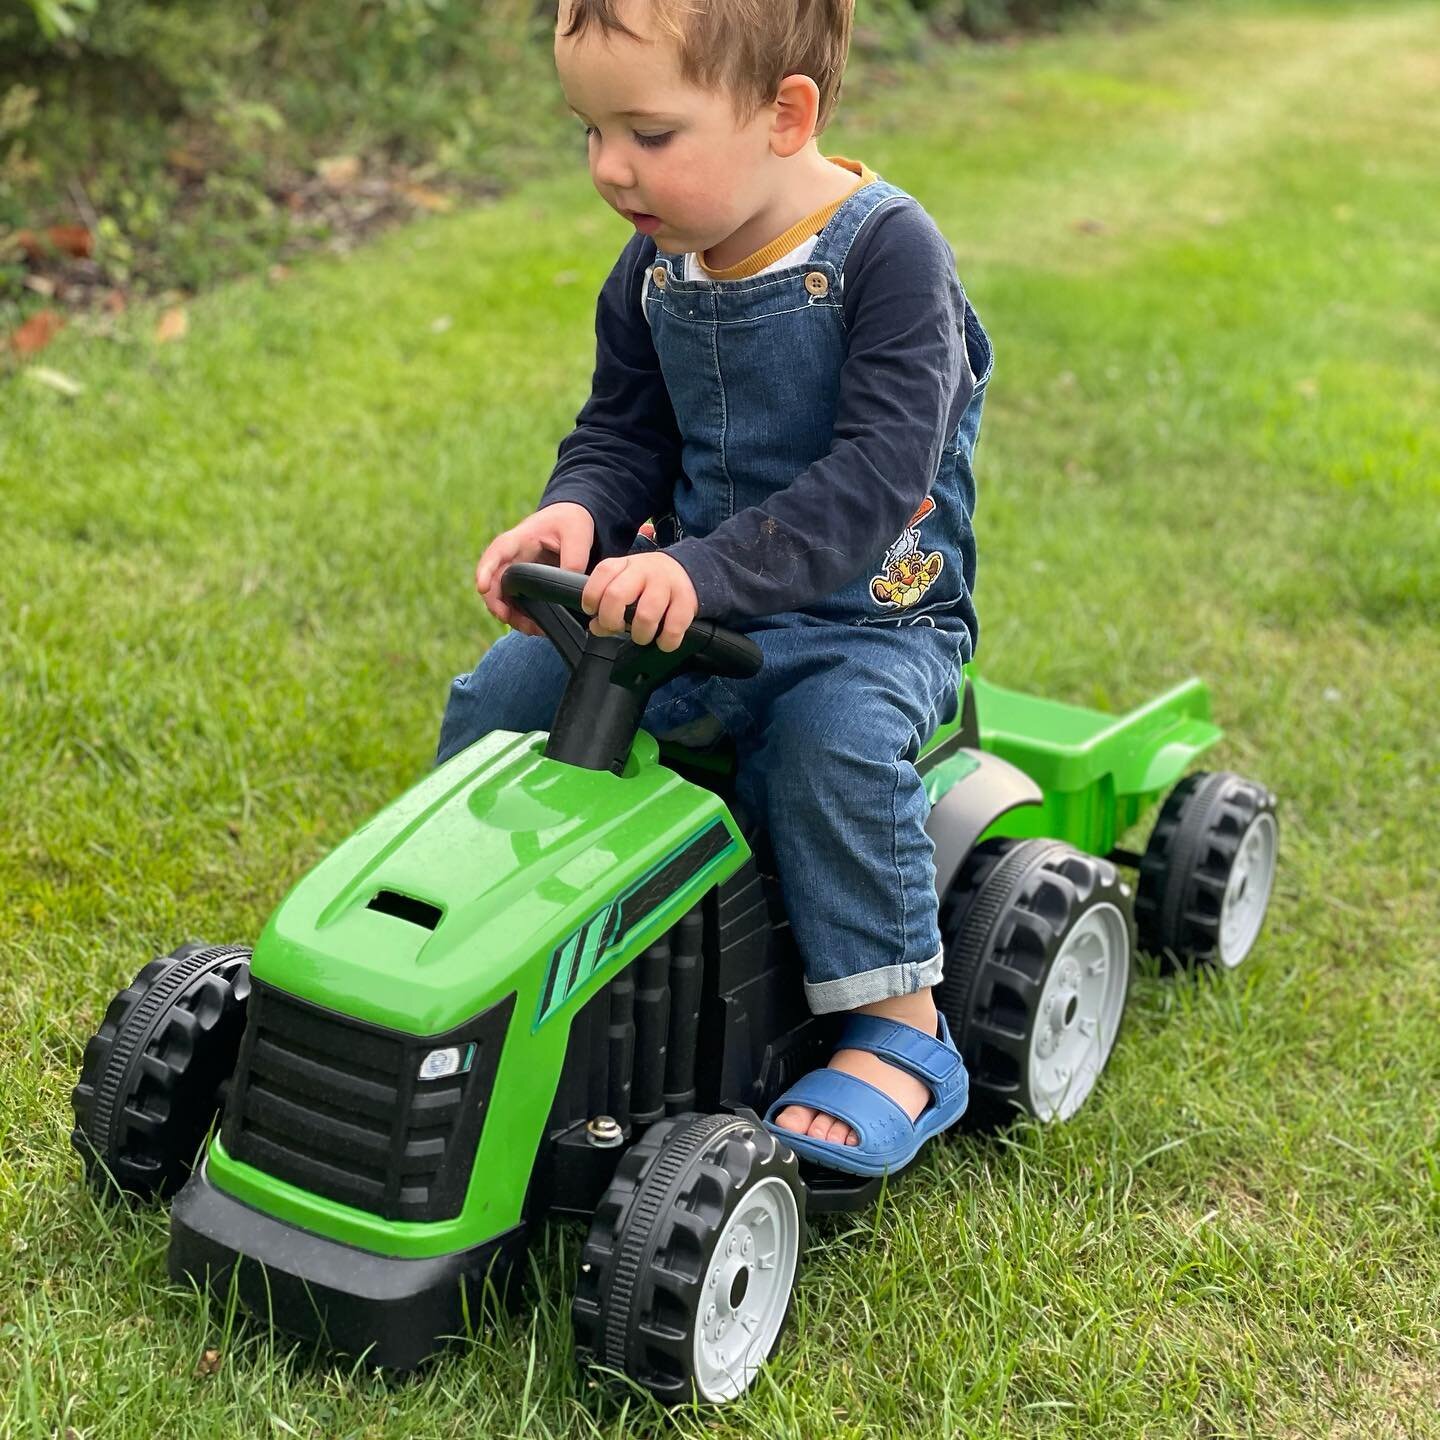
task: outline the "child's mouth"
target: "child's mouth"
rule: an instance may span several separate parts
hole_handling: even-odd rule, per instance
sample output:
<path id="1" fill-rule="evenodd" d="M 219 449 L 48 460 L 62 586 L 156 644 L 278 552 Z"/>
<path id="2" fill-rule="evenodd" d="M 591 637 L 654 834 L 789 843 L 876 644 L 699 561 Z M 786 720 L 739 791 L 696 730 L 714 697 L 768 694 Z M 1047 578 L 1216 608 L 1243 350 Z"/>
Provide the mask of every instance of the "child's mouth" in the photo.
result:
<path id="1" fill-rule="evenodd" d="M 642 212 L 631 212 L 627 214 L 638 230 L 646 234 L 652 234 L 660 228 L 661 222 L 659 218 L 653 215 Z"/>

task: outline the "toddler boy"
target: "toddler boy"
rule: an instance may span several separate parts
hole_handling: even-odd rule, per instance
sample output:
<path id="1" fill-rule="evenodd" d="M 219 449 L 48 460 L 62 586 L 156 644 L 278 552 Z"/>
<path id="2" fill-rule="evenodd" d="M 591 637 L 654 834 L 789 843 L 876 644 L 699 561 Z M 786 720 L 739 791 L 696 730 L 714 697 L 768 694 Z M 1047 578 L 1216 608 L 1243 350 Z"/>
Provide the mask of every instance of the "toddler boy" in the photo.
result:
<path id="1" fill-rule="evenodd" d="M 943 965 L 925 794 L 913 760 L 938 725 L 953 715 L 958 673 L 975 646 L 972 459 L 991 362 L 990 345 L 957 280 L 953 252 L 919 203 L 855 160 L 822 156 L 815 141 L 837 103 L 855 0 L 561 0 L 554 55 L 567 102 L 586 127 L 591 177 L 602 198 L 636 227 L 599 295 L 594 383 L 534 513 L 492 541 L 477 564 L 476 587 L 508 633 L 452 689 L 439 740 L 442 761 L 492 729 L 547 729 L 569 672 L 532 621 L 500 595 L 505 565 L 535 559 L 591 574 L 582 600 L 596 634 L 618 634 L 633 603 L 632 640 L 673 650 L 696 617 L 712 617 L 749 635 L 764 652 L 764 669 L 746 682 L 684 674 L 654 692 L 643 722 L 657 736 L 700 745 L 727 731 L 737 747 L 737 796 L 767 826 L 813 1012 L 849 1012 L 831 1066 L 804 1078 L 773 1106 L 766 1122 L 807 1158 L 864 1174 L 897 1168 L 965 1108 L 965 1071 L 931 995 Z M 657 544 L 636 533 L 653 516 Z"/>

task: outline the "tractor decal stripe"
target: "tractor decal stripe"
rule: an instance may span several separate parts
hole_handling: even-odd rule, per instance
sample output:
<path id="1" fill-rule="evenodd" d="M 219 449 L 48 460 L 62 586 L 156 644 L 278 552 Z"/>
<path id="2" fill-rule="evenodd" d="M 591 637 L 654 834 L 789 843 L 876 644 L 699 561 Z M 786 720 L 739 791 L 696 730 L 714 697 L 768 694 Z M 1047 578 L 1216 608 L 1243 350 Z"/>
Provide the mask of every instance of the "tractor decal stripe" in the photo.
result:
<path id="1" fill-rule="evenodd" d="M 667 857 L 614 900 L 608 902 L 585 921 L 552 952 L 535 1022 L 537 1026 L 551 1016 L 570 996 L 602 966 L 608 955 L 625 944 L 628 937 L 690 880 L 734 846 L 729 832 L 722 822 L 716 821 Z"/>
<path id="2" fill-rule="evenodd" d="M 566 993 L 572 993 L 576 986 L 589 977 L 608 945 L 609 939 L 619 919 L 620 907 L 618 903 L 612 903 L 584 926 L 584 939 L 579 951 L 579 958 L 566 988 Z"/>
<path id="3" fill-rule="evenodd" d="M 557 978 L 562 971 L 568 976 L 573 973 L 574 956 L 578 949 L 583 932 L 583 926 L 582 930 L 575 932 L 554 952 L 548 970 L 541 1002 L 541 1014 L 548 1013 L 554 1003 L 553 993 Z"/>

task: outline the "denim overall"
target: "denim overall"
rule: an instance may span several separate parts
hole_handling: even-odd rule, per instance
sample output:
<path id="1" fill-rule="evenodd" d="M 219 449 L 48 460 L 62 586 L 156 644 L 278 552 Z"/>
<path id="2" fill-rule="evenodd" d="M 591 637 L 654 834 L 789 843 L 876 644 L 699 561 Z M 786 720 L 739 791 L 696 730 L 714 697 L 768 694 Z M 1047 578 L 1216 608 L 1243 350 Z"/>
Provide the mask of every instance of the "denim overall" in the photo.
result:
<path id="1" fill-rule="evenodd" d="M 977 389 L 946 448 L 928 496 L 899 537 L 878 535 L 873 563 L 840 589 L 807 608 L 736 622 L 764 652 L 764 668 L 748 681 L 685 674 L 656 689 L 642 722 L 657 738 L 703 747 L 727 732 L 736 745 L 736 796 L 768 829 L 791 927 L 804 962 L 807 999 L 814 1013 L 845 1010 L 939 982 L 942 960 L 926 795 L 913 761 L 936 727 L 954 716 L 958 675 L 973 651 L 974 483 L 971 466 L 992 359 L 989 342 L 953 277 Z M 683 257 L 659 252 L 641 297 L 685 447 L 671 515 L 655 518 L 659 543 L 705 535 L 737 511 L 766 501 L 831 448 L 846 345 L 842 288 L 846 255 L 863 224 L 884 206 L 915 203 L 900 190 L 878 180 L 853 193 L 824 227 L 808 260 L 739 282 L 682 278 Z M 442 724 L 438 760 L 444 760 L 491 729 L 548 730 L 569 672 L 548 641 L 511 631 L 493 645 L 472 673 L 456 678 Z"/>

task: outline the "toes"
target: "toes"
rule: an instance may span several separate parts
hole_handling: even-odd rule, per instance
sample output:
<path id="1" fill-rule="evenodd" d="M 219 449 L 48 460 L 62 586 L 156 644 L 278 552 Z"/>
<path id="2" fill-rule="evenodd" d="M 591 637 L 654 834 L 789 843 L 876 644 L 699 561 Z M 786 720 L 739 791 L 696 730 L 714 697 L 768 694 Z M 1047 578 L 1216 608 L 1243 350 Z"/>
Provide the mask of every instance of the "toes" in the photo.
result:
<path id="1" fill-rule="evenodd" d="M 805 1134 L 812 1138 L 837 1144 L 853 1145 L 858 1143 L 858 1138 L 847 1123 L 817 1111 Z"/>
<path id="2" fill-rule="evenodd" d="M 816 1112 L 810 1108 L 791 1104 L 776 1115 L 774 1123 L 781 1128 L 793 1131 L 798 1134 L 808 1134 L 816 1117 Z"/>

